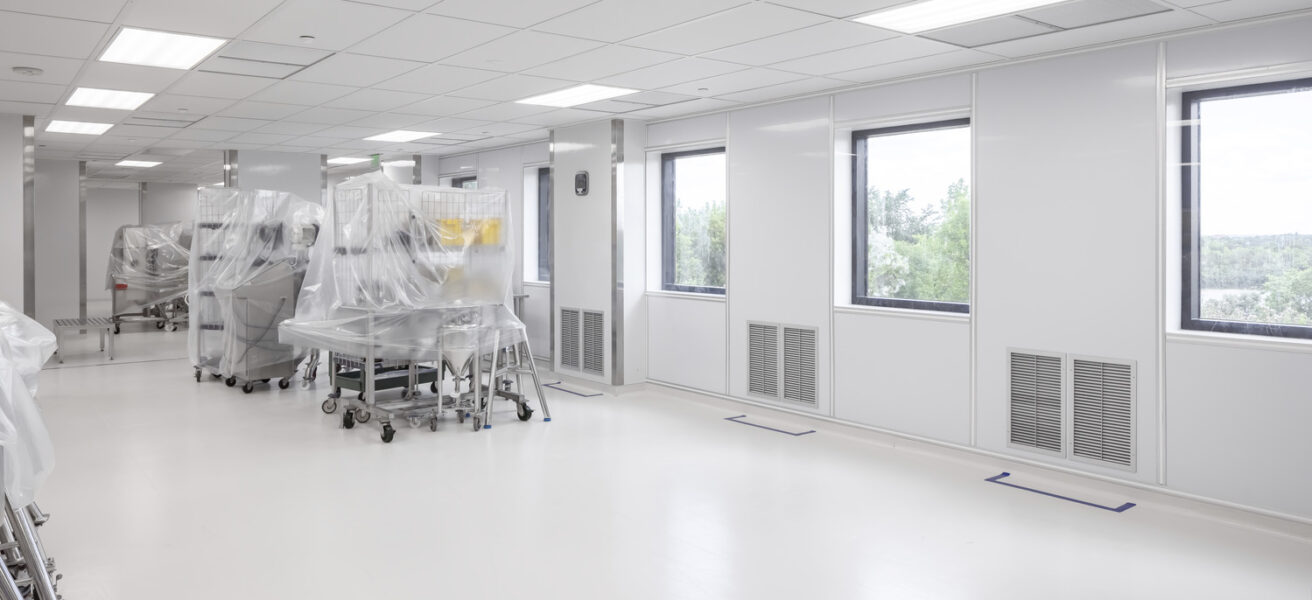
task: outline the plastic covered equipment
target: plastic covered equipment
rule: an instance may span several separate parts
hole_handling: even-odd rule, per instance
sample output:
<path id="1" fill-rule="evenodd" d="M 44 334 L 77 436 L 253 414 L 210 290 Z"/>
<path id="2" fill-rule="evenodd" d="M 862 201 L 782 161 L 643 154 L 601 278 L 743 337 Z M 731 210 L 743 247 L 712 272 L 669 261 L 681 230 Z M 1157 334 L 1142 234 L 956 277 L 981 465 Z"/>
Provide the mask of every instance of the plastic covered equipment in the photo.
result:
<path id="1" fill-rule="evenodd" d="M 4 302 L 0 302 L 0 453 L 4 490 L 13 506 L 25 506 L 34 500 L 36 492 L 52 470 L 54 463 L 53 445 L 35 401 L 38 375 L 43 365 L 56 350 L 56 339 L 54 334 Z"/>
<path id="2" fill-rule="evenodd" d="M 188 291 L 192 223 L 173 222 L 173 223 L 121 226 L 115 233 L 108 262 L 106 277 L 106 289 L 113 291 L 114 315 L 139 313 L 151 307 L 183 297 Z"/>
<path id="3" fill-rule="evenodd" d="M 200 374 L 201 370 L 247 382 L 278 377 L 290 378 L 301 358 L 291 347 L 278 342 L 278 324 L 295 314 L 296 301 L 309 261 L 310 248 L 316 243 L 324 208 L 286 192 L 207 187 L 199 190 L 191 269 L 191 293 L 192 315 L 189 332 L 190 357 Z"/>
<path id="4" fill-rule="evenodd" d="M 282 342 L 364 357 L 418 361 L 439 360 L 442 354 L 460 366 L 456 353 L 467 355 L 479 349 L 489 353 L 494 342 L 502 348 L 525 340 L 524 326 L 506 306 L 512 291 L 515 250 L 508 237 L 512 229 L 504 190 L 487 189 L 471 190 L 394 183 L 379 172 L 350 179 L 336 188 L 321 240 L 315 247 L 294 319 L 282 323 Z"/>

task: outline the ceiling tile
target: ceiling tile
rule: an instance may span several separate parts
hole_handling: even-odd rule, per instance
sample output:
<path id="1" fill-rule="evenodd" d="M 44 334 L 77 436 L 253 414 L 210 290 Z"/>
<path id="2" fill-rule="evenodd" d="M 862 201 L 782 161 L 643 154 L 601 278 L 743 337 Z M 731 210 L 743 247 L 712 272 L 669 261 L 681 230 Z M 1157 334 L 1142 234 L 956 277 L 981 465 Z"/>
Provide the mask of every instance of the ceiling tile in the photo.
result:
<path id="1" fill-rule="evenodd" d="M 188 128 L 179 131 L 170 137 L 171 140 L 190 140 L 210 142 L 215 142 L 229 139 L 238 133 L 231 131 L 208 130 L 197 128 Z"/>
<path id="2" fill-rule="evenodd" d="M 746 70 L 688 82 L 665 88 L 661 91 L 694 96 L 719 96 L 747 90 L 799 80 L 806 76 L 763 68 L 753 68 Z"/>
<path id="3" fill-rule="evenodd" d="M 1229 0 L 1195 7 L 1191 9 L 1196 13 L 1218 21 L 1229 21 L 1276 14 L 1287 12 L 1312 9 L 1312 5 L 1306 0 Z"/>
<path id="4" fill-rule="evenodd" d="M 288 118 L 290 121 L 310 123 L 320 123 L 334 125 L 355 121 L 373 114 L 367 111 L 322 107 L 316 107 L 304 111 Z"/>
<path id="5" fill-rule="evenodd" d="M 300 123 L 284 121 L 277 121 L 261 127 L 256 130 L 257 132 L 279 134 L 302 136 L 312 134 L 327 128 L 327 125 L 322 124 Z"/>
<path id="6" fill-rule="evenodd" d="M 0 101 L 53 104 L 60 100 L 67 86 L 21 81 L 7 81 L 0 81 Z"/>
<path id="7" fill-rule="evenodd" d="M 495 101 L 442 96 L 396 109 L 398 113 L 432 116 L 442 116 L 453 115 L 470 110 L 496 104 Z"/>
<path id="8" fill-rule="evenodd" d="M 215 113 L 233 104 L 231 99 L 173 94 L 159 94 L 141 106 L 139 110 L 176 115 L 177 118 L 198 119 L 206 115 Z"/>
<path id="9" fill-rule="evenodd" d="M 349 1 L 367 4 L 376 5 L 415 11 L 421 11 L 443 0 L 351 0 Z"/>
<path id="10" fill-rule="evenodd" d="M 282 119 L 305 110 L 304 106 L 251 101 L 242 101 L 218 113 L 225 116 L 272 120 Z"/>
<path id="11" fill-rule="evenodd" d="M 686 102 L 640 110 L 626 115 L 637 118 L 658 119 L 669 118 L 731 108 L 740 104 L 713 98 L 699 98 Z"/>
<path id="12" fill-rule="evenodd" d="M 814 75 L 824 75 L 924 56 L 947 52 L 958 49 L 952 45 L 930 40 L 913 37 L 899 37 L 893 39 L 817 55 L 805 58 L 774 64 L 772 68 Z"/>
<path id="13" fill-rule="evenodd" d="M 575 38 L 533 31 L 521 31 L 492 41 L 460 54 L 444 59 L 443 63 L 452 65 L 509 72 L 516 72 L 599 47 L 599 43 Z"/>
<path id="14" fill-rule="evenodd" d="M 281 143 L 290 140 L 294 136 L 251 132 L 247 132 L 231 138 L 233 142 L 241 143 L 264 144 L 264 145 Z"/>
<path id="15" fill-rule="evenodd" d="M 545 140 L 549 138 L 551 132 L 551 128 L 540 128 L 532 130 L 517 133 L 507 134 L 504 136 L 514 141 L 531 140 Z"/>
<path id="16" fill-rule="evenodd" d="M 693 55 L 798 29 L 824 22 L 827 18 L 816 14 L 764 3 L 754 3 L 719 13 L 626 41 L 626 45 Z"/>
<path id="17" fill-rule="evenodd" d="M 194 72 L 185 75 L 167 91 L 171 93 L 195 96 L 203 96 L 236 99 L 244 98 L 275 83 L 272 79 L 244 76 Z"/>
<path id="18" fill-rule="evenodd" d="M 768 0 L 772 3 L 814 12 L 837 18 L 846 18 L 862 15 L 893 6 L 905 3 L 909 0 Z"/>
<path id="19" fill-rule="evenodd" d="M 370 86 L 422 66 L 419 62 L 352 54 L 338 53 L 292 76 L 293 80 L 363 87 Z"/>
<path id="20" fill-rule="evenodd" d="M 973 50 L 960 49 L 951 52 L 834 74 L 830 76 L 848 81 L 865 83 L 881 81 L 974 65 L 983 64 L 1003 60 L 1002 57 Z"/>
<path id="21" fill-rule="evenodd" d="M 161 139 L 175 134 L 178 130 L 177 128 L 163 127 L 156 127 L 132 125 L 124 125 L 120 124 L 115 126 L 112 131 L 114 135 L 131 140 L 140 138 Z"/>
<path id="22" fill-rule="evenodd" d="M 489 121 L 508 121 L 531 115 L 552 111 L 552 107 L 521 104 L 513 102 L 504 102 L 491 106 L 472 110 L 458 115 L 462 118 L 475 119 Z"/>
<path id="23" fill-rule="evenodd" d="M 469 129 L 468 132 L 475 132 L 479 135 L 484 135 L 497 136 L 539 129 L 539 125 L 515 123 L 493 123 Z M 603 117 L 608 116 L 603 113 L 591 113 L 598 117 Z M 589 112 L 587 111 L 576 111 L 579 112 Z"/>
<path id="24" fill-rule="evenodd" d="M 550 2 L 539 0 L 446 0 L 427 10 L 432 13 L 519 28 L 527 27 L 566 13 L 592 3 L 597 0 L 554 0 Z"/>
<path id="25" fill-rule="evenodd" d="M 847 82 L 833 79 L 814 77 L 776 85 L 745 91 L 726 94 L 720 96 L 721 99 L 745 103 L 766 101 L 838 88 L 851 85 Z"/>
<path id="26" fill-rule="evenodd" d="M 76 84 L 84 87 L 158 93 L 163 91 L 183 77 L 188 72 L 180 70 L 94 61 L 88 61 Z"/>
<path id="27" fill-rule="evenodd" d="M 1212 20 L 1187 11 L 1173 11 L 1085 27 L 979 47 L 978 50 L 1007 57 L 1020 57 L 1130 39 L 1162 33 L 1201 27 L 1214 24 Z"/>
<path id="28" fill-rule="evenodd" d="M 936 30 L 921 35 L 926 38 L 966 47 L 974 47 L 1059 31 L 1055 27 L 1012 16 L 1004 16 Z"/>
<path id="29" fill-rule="evenodd" d="M 208 59 L 196 67 L 197 71 L 264 77 L 280 80 L 302 69 L 301 65 L 294 65 L 262 61 L 231 58 L 219 56 L 215 56 Z"/>
<path id="30" fill-rule="evenodd" d="M 0 12 L 0 51 L 85 59 L 89 58 L 109 30 L 109 25 L 85 21 L 11 12 Z"/>
<path id="31" fill-rule="evenodd" d="M 509 75 L 504 77 L 462 89 L 452 94 L 462 97 L 502 101 L 517 100 L 548 92 L 570 87 L 574 82 L 522 75 Z"/>
<path id="32" fill-rule="evenodd" d="M 300 35 L 311 35 L 315 37 L 312 47 L 330 50 L 342 50 L 394 24 L 412 14 L 406 11 L 339 0 L 289 0 L 269 16 L 257 23 L 244 34 L 244 38 L 256 41 L 294 45 L 300 43 Z"/>
<path id="33" fill-rule="evenodd" d="M 709 77 L 746 69 L 744 66 L 725 62 L 696 58 L 686 58 L 639 69 L 601 80 L 601 84 L 640 89 L 658 89 L 692 80 Z"/>
<path id="34" fill-rule="evenodd" d="M 1075 2 L 1068 2 L 1020 13 L 1023 17 L 1066 29 L 1074 28 L 1171 10 L 1150 0 L 1080 0 Z"/>
<path id="35" fill-rule="evenodd" d="M 832 21 L 744 43 L 708 53 L 704 57 L 718 60 L 759 66 L 874 42 L 895 37 L 893 33 L 850 21 Z"/>
<path id="36" fill-rule="evenodd" d="M 279 5 L 280 0 L 228 0 L 204 2 L 185 2 L 177 0 L 133 0 L 128 6 L 126 13 L 121 21 L 122 25 L 183 33 L 230 38 L 240 34 Z"/>
<path id="37" fill-rule="evenodd" d="M 338 126 L 329 128 L 316 133 L 314 137 L 319 138 L 350 139 L 358 140 L 385 132 L 386 130 L 381 128 L 350 126 Z"/>
<path id="38" fill-rule="evenodd" d="M 83 64 L 83 61 L 74 59 L 4 52 L 0 52 L 0 80 L 8 80 L 63 85 L 71 84 Z M 35 67 L 44 70 L 43 74 L 36 76 L 28 76 L 15 73 L 12 69 L 20 66 Z"/>
<path id="39" fill-rule="evenodd" d="M 422 131 L 433 131 L 441 133 L 455 131 L 463 131 L 482 126 L 491 124 L 490 122 L 470 119 L 456 118 L 449 118 L 444 118 L 427 121 L 416 125 L 417 130 Z"/>
<path id="40" fill-rule="evenodd" d="M 540 114 L 521 118 L 515 121 L 528 125 L 528 127 L 517 131 L 522 131 L 543 126 L 555 126 L 600 119 L 608 118 L 612 115 L 606 112 L 585 110 L 574 108 L 563 108 Z M 487 131 L 492 132 L 496 135 L 502 135 L 515 132 L 504 130 L 498 133 L 495 128 L 479 128 L 480 132 Z"/>
<path id="41" fill-rule="evenodd" d="M 665 105 L 694 99 L 696 97 L 686 95 L 655 91 L 645 91 L 623 96 L 622 99 L 625 102 L 646 104 L 653 106 Z"/>
<path id="42" fill-rule="evenodd" d="M 350 49 L 355 53 L 428 62 L 433 62 L 514 32 L 514 29 L 435 15 L 419 14 L 414 15 L 358 44 Z"/>
<path id="43" fill-rule="evenodd" d="M 336 108 L 343 108 L 381 112 L 410 104 L 429 98 L 429 95 L 404 92 L 370 89 L 364 89 L 332 101 L 324 105 Z"/>
<path id="44" fill-rule="evenodd" d="M 646 2 L 630 0 L 603 0 L 535 26 L 536 30 L 608 42 L 616 42 L 691 20 L 746 3 L 742 0 L 663 0 L 659 2 Z"/>
<path id="45" fill-rule="evenodd" d="M 318 105 L 349 94 L 360 89 L 355 87 L 287 80 L 276 83 L 249 97 L 254 100 L 311 106 Z"/>
<path id="46" fill-rule="evenodd" d="M 429 94 L 441 94 L 495 78 L 501 77 L 504 73 L 438 64 L 434 64 L 419 68 L 375 85 L 376 88 Z"/>
<path id="47" fill-rule="evenodd" d="M 292 46 L 245 41 L 236 41 L 228 44 L 219 50 L 215 55 L 225 57 L 306 66 L 318 61 L 333 53 L 327 50 L 304 46 Z"/>
<path id="48" fill-rule="evenodd" d="M 0 0 L 0 11 L 12 11 L 16 12 L 110 23 L 116 19 L 127 0 L 61 0 L 54 2 L 47 0 Z"/>
<path id="49" fill-rule="evenodd" d="M 0 113 L 31 115 L 40 117 L 49 114 L 56 105 L 38 103 L 20 102 L 0 101 Z"/>
<path id="50" fill-rule="evenodd" d="M 389 113 L 379 113 L 348 123 L 352 126 L 376 128 L 387 130 L 406 129 L 417 123 L 422 122 L 430 117 L 420 115 Z"/>
<path id="51" fill-rule="evenodd" d="M 346 141 L 346 138 L 315 136 L 306 136 L 291 140 L 285 143 L 294 145 L 315 147 L 319 147 L 337 144 Z"/>
<path id="52" fill-rule="evenodd" d="M 198 128 L 205 129 L 228 131 L 249 131 L 270 123 L 266 120 L 250 119 L 229 117 L 211 116 L 197 122 L 194 126 Z"/>
<path id="53" fill-rule="evenodd" d="M 582 110 L 596 111 L 612 113 L 624 113 L 651 107 L 656 105 L 631 102 L 627 102 L 622 99 L 615 99 L 611 100 L 605 100 L 578 105 L 571 108 L 576 108 Z"/>
<path id="54" fill-rule="evenodd" d="M 676 54 L 619 45 L 609 45 L 555 61 L 527 70 L 526 74 L 584 82 L 598 79 L 628 71 L 658 64 L 681 58 Z"/>

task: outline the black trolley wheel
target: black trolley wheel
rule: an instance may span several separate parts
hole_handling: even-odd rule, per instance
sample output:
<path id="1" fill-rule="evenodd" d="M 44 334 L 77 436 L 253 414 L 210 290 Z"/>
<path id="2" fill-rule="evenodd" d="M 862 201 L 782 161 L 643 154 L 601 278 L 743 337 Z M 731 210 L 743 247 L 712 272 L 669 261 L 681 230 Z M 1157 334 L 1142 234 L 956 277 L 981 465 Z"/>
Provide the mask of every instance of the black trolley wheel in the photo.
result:
<path id="1" fill-rule="evenodd" d="M 225 380 L 225 384 L 229 387 L 233 387 L 236 385 L 237 379 L 234 377 L 229 377 Z"/>
<path id="2" fill-rule="evenodd" d="M 279 389 L 288 389 L 290 385 L 290 379 L 284 378 L 279 380 L 278 385 Z"/>
<path id="3" fill-rule="evenodd" d="M 395 434 L 395 429 L 389 424 L 385 424 L 382 429 L 381 438 L 384 443 L 390 443 L 393 441 Z"/>
<path id="4" fill-rule="evenodd" d="M 343 414 L 342 423 L 343 428 L 347 429 L 351 429 L 355 426 L 354 412 L 350 410 L 346 410 Z"/>
<path id="5" fill-rule="evenodd" d="M 430 384 L 430 391 L 434 394 L 438 394 L 439 390 L 437 382 L 433 382 L 431 383 Z"/>
<path id="6" fill-rule="evenodd" d="M 254 390 L 254 382 L 248 382 L 243 385 L 242 390 L 244 393 L 251 394 Z"/>
<path id="7" fill-rule="evenodd" d="M 533 409 L 526 404 L 521 403 L 517 405 L 517 415 L 520 421 L 526 421 L 530 420 L 533 414 Z"/>
<path id="8" fill-rule="evenodd" d="M 367 423 L 372 417 L 371 412 L 361 409 L 356 409 L 355 420 L 360 423 Z"/>
<path id="9" fill-rule="evenodd" d="M 200 369 L 196 369 L 194 374 L 196 382 L 200 382 L 202 377 L 202 373 Z"/>
<path id="10" fill-rule="evenodd" d="M 155 325 L 157 329 L 161 330 L 164 329 L 164 328 L 166 324 L 162 321 L 156 321 Z"/>

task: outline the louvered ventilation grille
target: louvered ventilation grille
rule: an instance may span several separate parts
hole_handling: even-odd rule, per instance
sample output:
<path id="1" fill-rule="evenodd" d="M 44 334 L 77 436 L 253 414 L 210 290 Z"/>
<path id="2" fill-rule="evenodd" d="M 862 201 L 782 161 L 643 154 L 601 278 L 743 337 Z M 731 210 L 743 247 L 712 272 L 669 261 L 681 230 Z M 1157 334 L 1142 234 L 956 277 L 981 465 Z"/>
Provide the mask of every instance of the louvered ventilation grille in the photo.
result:
<path id="1" fill-rule="evenodd" d="M 783 363 L 784 399 L 814 405 L 816 401 L 816 330 L 785 327 L 783 339 Z"/>
<path id="2" fill-rule="evenodd" d="M 749 323 L 748 328 L 749 339 L 748 346 L 749 371 L 748 376 L 748 393 L 771 398 L 779 398 L 778 326 L 772 325 Z"/>
<path id="3" fill-rule="evenodd" d="M 580 369 L 580 336 L 581 330 L 580 311 L 573 309 L 561 309 L 561 324 L 560 328 L 561 342 L 561 352 L 560 363 L 562 367 Z"/>
<path id="4" fill-rule="evenodd" d="M 1072 364 L 1073 383 L 1072 426 L 1073 455 L 1124 466 L 1133 466 L 1133 430 L 1134 367 L 1130 364 L 1108 363 L 1075 359 Z"/>
<path id="5" fill-rule="evenodd" d="M 583 328 L 582 371 L 604 376 L 605 336 L 604 313 L 584 310 L 583 314 Z"/>
<path id="6" fill-rule="evenodd" d="M 1062 358 L 1058 357 L 1012 352 L 1010 356 L 1010 443 L 1057 452 L 1062 450 L 1061 426 L 1062 394 Z"/>

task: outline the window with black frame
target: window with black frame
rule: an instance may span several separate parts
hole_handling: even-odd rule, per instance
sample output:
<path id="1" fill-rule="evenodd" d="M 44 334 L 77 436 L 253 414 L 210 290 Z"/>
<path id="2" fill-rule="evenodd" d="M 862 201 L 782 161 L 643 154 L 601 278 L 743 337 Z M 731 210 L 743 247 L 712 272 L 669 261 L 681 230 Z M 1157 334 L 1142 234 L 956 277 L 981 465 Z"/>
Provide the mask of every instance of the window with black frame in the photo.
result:
<path id="1" fill-rule="evenodd" d="M 1312 79 L 1298 80 L 1187 92 L 1182 95 L 1182 329 L 1312 339 L 1312 192 Z"/>
<path id="2" fill-rule="evenodd" d="M 970 267 L 971 132 L 969 118 L 858 131 L 852 133 L 853 156 L 853 304 L 962 313 L 969 313 Z"/>
<path id="3" fill-rule="evenodd" d="M 550 252 L 551 242 L 550 238 L 551 200 L 551 172 L 549 167 L 543 167 L 538 169 L 537 177 L 538 181 L 537 200 L 538 281 L 546 282 L 551 280 Z"/>
<path id="4" fill-rule="evenodd" d="M 464 176 L 462 177 L 453 177 L 451 185 L 453 187 L 463 189 L 477 189 L 477 176 Z"/>
<path id="5" fill-rule="evenodd" d="M 726 195 L 726 157 L 724 147 L 662 154 L 661 161 L 663 255 L 662 286 L 663 290 L 717 294 L 724 294 L 726 282 L 725 243 Z"/>

